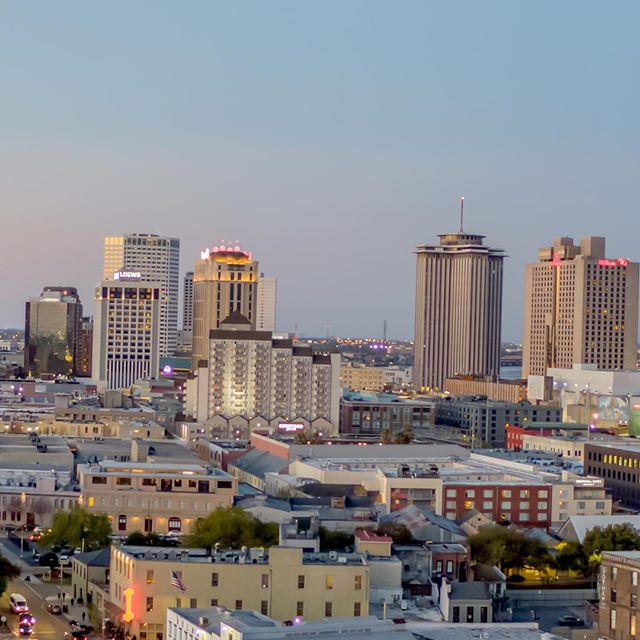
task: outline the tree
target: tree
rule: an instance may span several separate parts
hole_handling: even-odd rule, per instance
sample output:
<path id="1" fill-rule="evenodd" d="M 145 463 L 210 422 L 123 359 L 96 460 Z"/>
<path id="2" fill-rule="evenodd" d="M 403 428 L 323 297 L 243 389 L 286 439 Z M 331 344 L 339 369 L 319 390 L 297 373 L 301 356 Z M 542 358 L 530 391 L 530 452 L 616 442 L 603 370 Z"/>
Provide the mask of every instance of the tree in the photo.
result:
<path id="1" fill-rule="evenodd" d="M 553 559 L 544 545 L 537 540 L 527 537 L 523 532 L 513 531 L 505 527 L 494 526 L 483 528 L 480 532 L 468 538 L 472 558 L 481 564 L 496 565 L 504 569 L 512 568 L 517 569 L 527 566 L 540 570 L 553 565 Z"/>
<path id="2" fill-rule="evenodd" d="M 617 551 L 640 550 L 640 532 L 629 523 L 625 523 L 618 525 L 614 524 L 603 527 L 595 527 L 587 532 L 582 545 L 582 549 L 588 564 L 588 574 L 594 576 L 599 569 L 601 558 L 602 551 Z"/>
<path id="3" fill-rule="evenodd" d="M 152 532 L 145 534 L 139 531 L 137 531 L 130 534 L 126 539 L 124 544 L 132 546 L 163 546 L 163 542 L 158 534 Z"/>
<path id="4" fill-rule="evenodd" d="M 323 437 L 321 433 L 317 431 L 310 433 L 304 431 L 300 431 L 295 435 L 294 442 L 297 444 L 321 444 L 323 441 Z"/>
<path id="5" fill-rule="evenodd" d="M 354 536 L 340 532 L 334 532 L 330 531 L 324 527 L 319 527 L 320 547 L 322 551 L 345 551 L 346 547 L 352 547 L 354 544 Z"/>
<path id="6" fill-rule="evenodd" d="M 1 555 L 0 556 L 0 597 L 2 596 L 6 589 L 10 580 L 17 578 L 20 574 L 20 569 L 14 565 Z"/>
<path id="7" fill-rule="evenodd" d="M 413 438 L 413 433 L 411 427 L 405 427 L 395 435 L 395 444 L 410 444 Z"/>
<path id="8" fill-rule="evenodd" d="M 204 547 L 209 553 L 217 543 L 224 548 L 239 548 L 243 546 L 252 547 L 262 546 L 267 547 L 278 543 L 278 526 L 274 523 L 264 523 L 238 507 L 218 507 L 207 516 L 197 520 L 193 531 L 186 539 L 186 546 L 193 547 Z"/>
<path id="9" fill-rule="evenodd" d="M 388 522 L 380 525 L 376 531 L 377 534 L 382 535 L 390 536 L 396 544 L 405 544 L 410 543 L 413 539 L 413 537 L 410 530 L 403 524 L 392 522 Z"/>
<path id="10" fill-rule="evenodd" d="M 42 543 L 46 546 L 56 545 L 67 546 L 74 548 L 82 547 L 86 550 L 94 550 L 107 546 L 110 541 L 111 527 L 107 514 L 93 514 L 80 507 L 75 507 L 71 510 L 66 512 L 58 512 L 54 514 L 52 526 L 45 534 L 42 539 Z"/>

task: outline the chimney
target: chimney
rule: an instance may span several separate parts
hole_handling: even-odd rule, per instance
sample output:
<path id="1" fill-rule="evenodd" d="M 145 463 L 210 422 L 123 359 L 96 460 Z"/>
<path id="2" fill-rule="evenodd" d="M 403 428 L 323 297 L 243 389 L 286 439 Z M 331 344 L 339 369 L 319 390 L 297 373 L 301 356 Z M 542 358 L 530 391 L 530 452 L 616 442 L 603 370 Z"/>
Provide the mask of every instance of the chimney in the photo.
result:
<path id="1" fill-rule="evenodd" d="M 141 438 L 136 438 L 131 440 L 131 461 L 141 463 L 147 462 L 148 455 L 148 451 L 149 447 Z"/>

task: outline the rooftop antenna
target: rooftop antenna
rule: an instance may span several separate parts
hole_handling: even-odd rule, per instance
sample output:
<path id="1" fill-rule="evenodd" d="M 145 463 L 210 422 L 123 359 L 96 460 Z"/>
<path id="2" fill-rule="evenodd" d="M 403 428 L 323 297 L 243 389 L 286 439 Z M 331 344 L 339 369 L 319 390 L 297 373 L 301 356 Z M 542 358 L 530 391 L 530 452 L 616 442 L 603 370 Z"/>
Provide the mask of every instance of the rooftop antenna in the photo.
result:
<path id="1" fill-rule="evenodd" d="M 464 210 L 464 197 L 463 195 L 460 199 L 460 233 L 463 233 Z"/>

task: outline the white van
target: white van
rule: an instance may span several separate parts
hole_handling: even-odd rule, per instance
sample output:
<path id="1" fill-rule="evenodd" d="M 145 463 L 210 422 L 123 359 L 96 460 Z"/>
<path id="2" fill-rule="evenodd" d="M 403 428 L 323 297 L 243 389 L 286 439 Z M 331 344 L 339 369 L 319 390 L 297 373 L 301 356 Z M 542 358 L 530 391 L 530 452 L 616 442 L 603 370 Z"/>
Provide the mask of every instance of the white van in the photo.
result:
<path id="1" fill-rule="evenodd" d="M 10 608 L 13 613 L 17 614 L 29 611 L 28 605 L 26 599 L 22 595 L 15 593 L 11 594 L 9 599 L 10 603 Z"/>

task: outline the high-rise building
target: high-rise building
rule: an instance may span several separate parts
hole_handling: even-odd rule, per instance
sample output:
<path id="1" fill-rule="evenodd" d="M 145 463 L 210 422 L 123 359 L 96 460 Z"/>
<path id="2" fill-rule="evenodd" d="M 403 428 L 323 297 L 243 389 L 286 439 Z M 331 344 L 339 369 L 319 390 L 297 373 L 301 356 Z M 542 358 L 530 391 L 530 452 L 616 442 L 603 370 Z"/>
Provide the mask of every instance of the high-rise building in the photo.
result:
<path id="1" fill-rule="evenodd" d="M 76 368 L 78 376 L 90 377 L 92 374 L 92 360 L 93 338 L 93 319 L 90 317 L 82 317 L 81 322 L 78 355 L 78 364 Z"/>
<path id="2" fill-rule="evenodd" d="M 238 312 L 249 321 L 252 329 L 256 326 L 257 300 L 258 262 L 253 260 L 251 253 L 243 250 L 238 245 L 232 247 L 216 246 L 201 252 L 201 259 L 195 264 L 193 280 L 193 343 L 192 354 L 194 370 L 201 360 L 209 361 L 209 338 L 211 330 L 220 328 L 221 322 L 234 312 Z"/>
<path id="3" fill-rule="evenodd" d="M 217 329 L 211 330 L 208 359 L 197 369 L 197 376 L 187 383 L 187 411 L 200 422 L 216 416 L 273 419 L 316 421 L 323 420 L 325 432 L 338 431 L 341 388 L 339 380 L 340 368 L 340 354 L 316 352 L 310 345 L 295 344 L 292 340 L 275 338 L 272 332 L 252 330 L 251 323 L 235 310 Z"/>
<path id="4" fill-rule="evenodd" d="M 116 273 L 122 272 L 139 274 L 142 281 L 161 284 L 159 346 L 161 356 L 174 356 L 178 323 L 179 285 L 180 242 L 177 238 L 162 237 L 151 234 L 123 234 L 104 238 L 103 280 L 113 280 Z"/>
<path id="5" fill-rule="evenodd" d="M 417 268 L 415 315 L 414 384 L 417 389 L 423 388 L 442 389 L 445 378 L 458 374 L 483 375 L 497 375 L 499 371 L 502 299 L 503 264 L 504 254 L 502 250 L 484 246 L 484 236 L 461 232 L 439 235 L 439 245 L 421 245 L 416 248 Z"/>
<path id="6" fill-rule="evenodd" d="M 192 331 L 193 317 L 193 277 L 194 275 L 192 271 L 187 271 L 184 277 L 183 304 L 183 323 L 182 325 L 183 331 Z"/>
<path id="7" fill-rule="evenodd" d="M 273 277 L 266 277 L 261 273 L 258 282 L 257 304 L 256 325 L 256 329 L 264 331 L 275 331 L 276 317 L 276 306 L 277 280 Z"/>
<path id="8" fill-rule="evenodd" d="M 38 376 L 44 373 L 61 375 L 76 374 L 78 367 L 79 344 L 82 314 L 82 305 L 77 290 L 72 287 L 53 286 L 44 288 L 40 298 L 30 300 L 26 304 L 24 364 L 26 372 L 34 376 Z"/>
<path id="9" fill-rule="evenodd" d="M 158 346 L 161 287 L 159 282 L 155 283 L 122 276 L 118 281 L 102 281 L 96 290 L 95 302 L 92 377 L 101 380 L 105 380 L 110 388 L 118 389 L 130 387 L 137 379 L 152 378 L 158 376 L 159 366 Z"/>
<path id="10" fill-rule="evenodd" d="M 591 364 L 609 370 L 636 369 L 639 265 L 625 258 L 609 259 L 605 258 L 605 239 L 601 237 L 584 237 L 577 246 L 571 237 L 554 239 L 553 246 L 545 247 L 538 251 L 539 262 L 525 265 L 525 282 L 523 364 L 523 378 L 532 375 L 546 375 L 547 368 L 571 368 L 575 364 Z"/>

